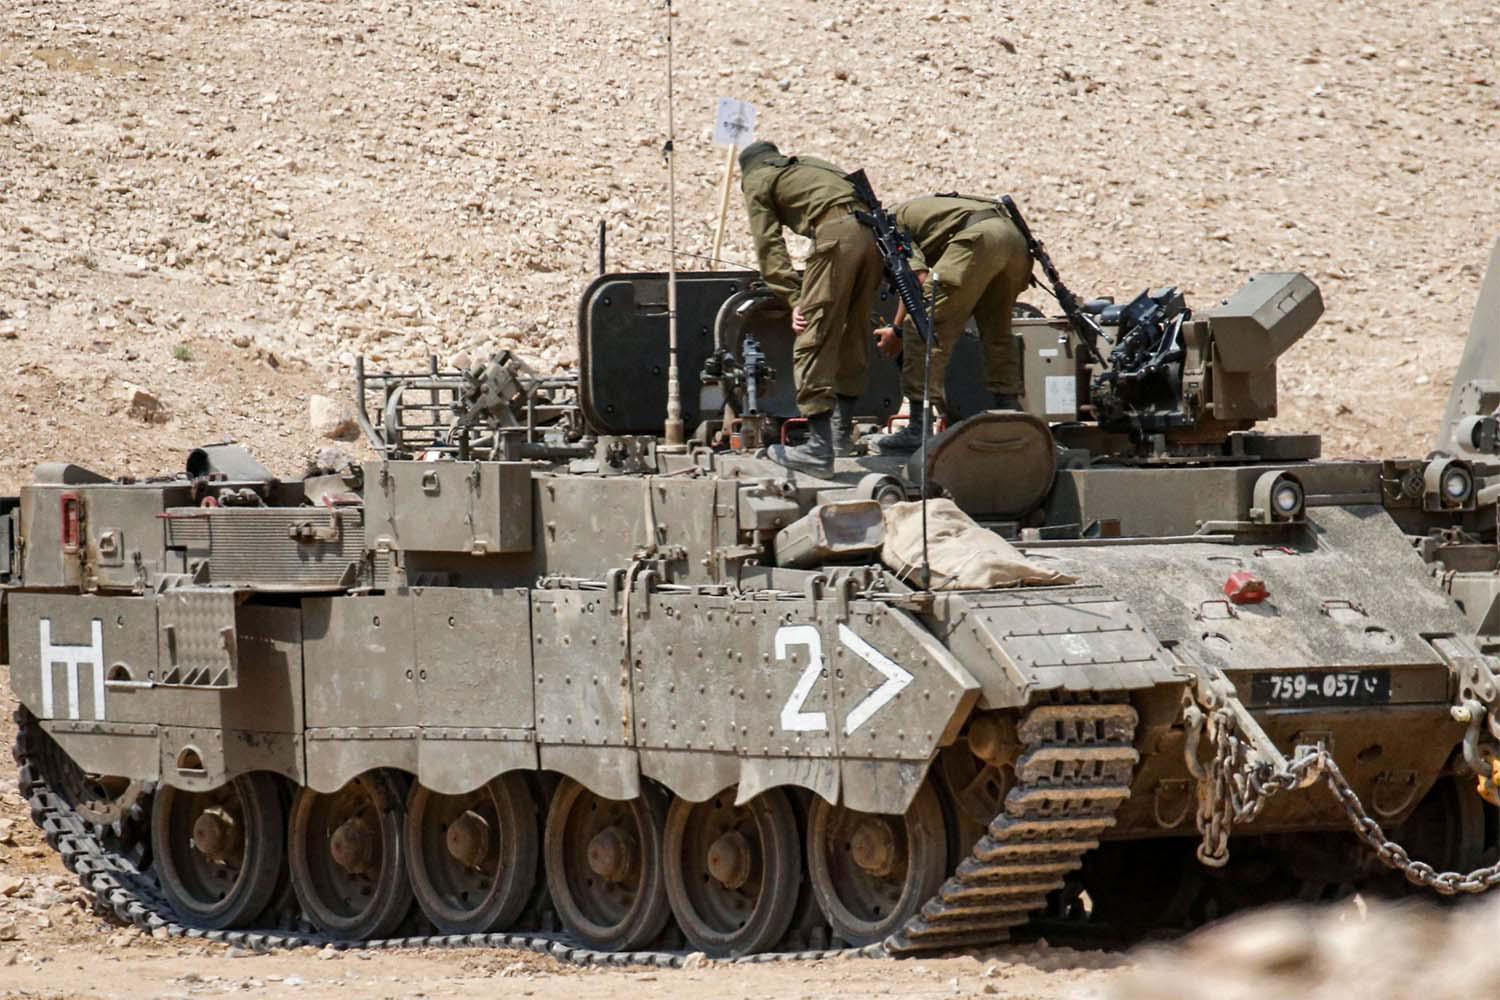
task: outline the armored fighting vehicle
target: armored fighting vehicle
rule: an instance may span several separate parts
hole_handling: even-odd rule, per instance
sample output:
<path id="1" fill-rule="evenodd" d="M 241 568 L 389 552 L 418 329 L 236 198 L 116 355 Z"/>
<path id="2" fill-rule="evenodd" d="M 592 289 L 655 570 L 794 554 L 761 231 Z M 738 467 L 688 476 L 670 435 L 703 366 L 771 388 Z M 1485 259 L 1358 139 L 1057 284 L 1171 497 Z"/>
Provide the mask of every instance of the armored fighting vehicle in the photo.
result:
<path id="1" fill-rule="evenodd" d="M 1500 392 L 1500 246 L 1496 250 L 1435 451 L 1422 459 L 1322 459 L 1318 437 L 1256 429 L 1276 412 L 1276 363 L 1322 312 L 1318 288 L 1302 274 L 1260 274 L 1209 309 L 1194 309 L 1172 288 L 1085 307 L 1102 336 L 1085 344 L 1067 319 L 1017 319 L 1025 366 L 1024 412 L 986 412 L 977 344 L 961 344 L 946 394 L 962 414 L 915 457 L 841 457 L 831 479 L 791 473 L 756 454 L 769 440 L 796 435 L 787 311 L 746 272 L 678 275 L 676 365 L 668 356 L 668 280 L 663 274 L 602 274 L 581 296 L 577 371 L 537 374 L 507 355 L 469 371 L 357 371 L 357 402 L 372 457 L 282 479 L 232 443 L 193 450 L 181 472 L 141 481 L 112 480 L 74 464 L 43 464 L 19 497 L 0 499 L 1 636 L 18 710 L 21 788 L 49 839 L 107 909 L 144 927 L 264 945 L 318 940 L 530 943 L 566 955 L 741 955 L 854 947 L 895 954 L 994 943 L 1038 915 L 1134 932 L 1193 923 L 1253 902 L 1422 883 L 1442 893 L 1481 890 L 1496 881 L 1495 740 Z M 1006 587 L 963 587 L 953 539 L 1021 565 Z M 880 358 L 857 410 L 867 431 L 890 423 L 900 398 L 896 369 Z M 925 484 L 934 499 L 927 561 L 891 551 Z M 667 373 L 680 371 L 683 440 L 666 436 Z"/>

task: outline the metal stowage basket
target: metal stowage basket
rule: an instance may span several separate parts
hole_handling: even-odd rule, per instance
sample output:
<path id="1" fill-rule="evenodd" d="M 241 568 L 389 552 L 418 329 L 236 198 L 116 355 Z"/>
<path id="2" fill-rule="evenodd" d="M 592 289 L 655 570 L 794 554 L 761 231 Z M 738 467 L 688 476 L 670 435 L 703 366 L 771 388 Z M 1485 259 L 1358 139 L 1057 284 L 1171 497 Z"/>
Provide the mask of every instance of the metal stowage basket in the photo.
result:
<path id="1" fill-rule="evenodd" d="M 536 376 L 508 351 L 483 364 L 465 371 L 440 371 L 436 357 L 430 358 L 426 372 L 367 371 L 362 357 L 355 362 L 357 418 L 372 447 L 389 459 L 436 458 L 500 460 L 592 455 L 592 443 L 583 443 L 584 427 L 577 401 L 577 375 Z"/>

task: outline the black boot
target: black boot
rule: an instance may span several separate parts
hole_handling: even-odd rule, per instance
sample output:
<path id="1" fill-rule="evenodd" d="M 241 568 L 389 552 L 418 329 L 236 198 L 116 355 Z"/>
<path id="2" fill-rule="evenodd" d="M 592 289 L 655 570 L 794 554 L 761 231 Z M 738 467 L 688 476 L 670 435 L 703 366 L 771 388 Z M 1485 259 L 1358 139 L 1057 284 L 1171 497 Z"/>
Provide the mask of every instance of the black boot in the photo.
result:
<path id="1" fill-rule="evenodd" d="M 910 416 L 906 425 L 900 430 L 877 438 L 874 443 L 879 454 L 908 454 L 916 452 L 921 447 L 921 423 L 923 408 L 921 400 L 908 400 Z M 932 426 L 929 421 L 927 432 L 928 439 L 932 437 Z"/>
<path id="2" fill-rule="evenodd" d="M 832 414 L 832 445 L 834 457 L 851 457 L 855 454 L 853 437 L 854 423 L 854 409 L 856 397 L 842 395 L 837 397 L 837 404 Z"/>
<path id="3" fill-rule="evenodd" d="M 1018 411 L 1022 408 L 1017 394 L 997 392 L 993 394 L 994 408 L 998 410 L 1009 410 Z"/>
<path id="4" fill-rule="evenodd" d="M 827 412 L 807 417 L 808 439 L 801 445 L 795 446 L 771 445 L 766 454 L 774 462 L 793 470 L 824 476 L 832 475 L 834 454 L 833 445 L 832 414 Z"/>

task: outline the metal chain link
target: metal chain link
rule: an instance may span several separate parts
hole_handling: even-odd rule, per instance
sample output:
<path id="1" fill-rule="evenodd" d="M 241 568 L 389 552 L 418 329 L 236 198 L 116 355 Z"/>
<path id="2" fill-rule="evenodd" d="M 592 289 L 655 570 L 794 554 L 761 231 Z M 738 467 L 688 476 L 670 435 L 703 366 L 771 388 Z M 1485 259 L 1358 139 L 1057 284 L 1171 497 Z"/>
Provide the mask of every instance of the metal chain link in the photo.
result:
<path id="1" fill-rule="evenodd" d="M 1446 895 L 1484 892 L 1500 884 L 1500 862 L 1468 872 L 1438 871 L 1428 863 L 1413 859 L 1404 847 L 1390 839 L 1366 810 L 1331 754 L 1321 746 L 1302 746 L 1293 760 L 1280 767 L 1250 752 L 1249 745 L 1236 732 L 1233 714 L 1221 708 L 1208 714 L 1204 723 L 1214 743 L 1214 758 L 1199 781 L 1197 825 L 1202 838 L 1197 854 L 1202 864 L 1221 868 L 1229 859 L 1228 840 L 1234 826 L 1254 821 L 1271 798 L 1283 792 L 1311 786 L 1321 777 L 1342 807 L 1356 836 L 1371 849 L 1381 863 L 1403 874 L 1412 883 Z"/>

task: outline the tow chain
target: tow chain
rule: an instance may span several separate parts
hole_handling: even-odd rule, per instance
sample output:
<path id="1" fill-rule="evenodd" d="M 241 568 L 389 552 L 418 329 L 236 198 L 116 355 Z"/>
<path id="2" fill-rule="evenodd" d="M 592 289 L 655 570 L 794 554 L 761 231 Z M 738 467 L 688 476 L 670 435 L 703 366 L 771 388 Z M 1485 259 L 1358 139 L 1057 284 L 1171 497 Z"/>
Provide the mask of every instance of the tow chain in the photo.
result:
<path id="1" fill-rule="evenodd" d="M 1188 711 L 1188 763 L 1198 781 L 1197 827 L 1202 837 L 1196 856 L 1209 867 L 1223 867 L 1229 860 L 1228 840 L 1234 827 L 1255 821 L 1271 798 L 1282 792 L 1311 787 L 1321 778 L 1343 809 L 1356 836 L 1371 849 L 1382 864 L 1403 874 L 1409 882 L 1446 895 L 1482 893 L 1500 884 L 1500 862 L 1468 872 L 1439 871 L 1429 864 L 1412 858 L 1404 847 L 1389 838 L 1375 819 L 1370 816 L 1332 755 L 1321 745 L 1299 745 L 1290 761 L 1274 762 L 1252 752 L 1250 744 L 1239 735 L 1236 715 L 1222 706 L 1206 713 L 1196 709 Z M 1205 766 L 1197 759 L 1197 748 L 1205 731 L 1214 744 L 1214 758 Z"/>

